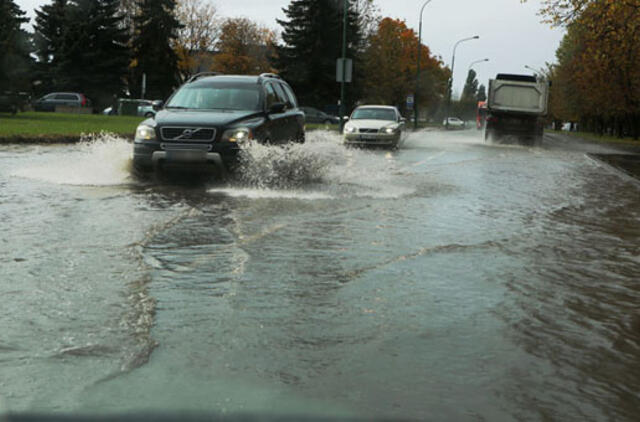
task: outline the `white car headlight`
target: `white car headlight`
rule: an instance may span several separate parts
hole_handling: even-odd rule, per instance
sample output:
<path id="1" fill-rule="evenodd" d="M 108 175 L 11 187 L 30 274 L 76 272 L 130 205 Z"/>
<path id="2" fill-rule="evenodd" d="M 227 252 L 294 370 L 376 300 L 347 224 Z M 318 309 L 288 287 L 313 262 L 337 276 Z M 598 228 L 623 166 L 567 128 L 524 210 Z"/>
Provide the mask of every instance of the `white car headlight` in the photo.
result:
<path id="1" fill-rule="evenodd" d="M 135 141 L 151 140 L 155 140 L 156 139 L 156 135 L 155 130 L 154 128 L 147 125 L 142 124 L 137 127 L 135 137 Z"/>
<path id="2" fill-rule="evenodd" d="M 230 129 L 224 132 L 222 138 L 222 142 L 231 142 L 236 143 L 245 141 L 253 139 L 253 135 L 252 131 L 248 128 L 236 128 L 234 129 Z"/>
<path id="3" fill-rule="evenodd" d="M 356 128 L 353 126 L 346 125 L 344 128 L 344 132 L 348 134 L 351 134 L 356 132 Z"/>
<path id="4" fill-rule="evenodd" d="M 387 134 L 392 134 L 396 133 L 399 128 L 398 126 L 390 126 L 383 129 L 383 132 Z"/>

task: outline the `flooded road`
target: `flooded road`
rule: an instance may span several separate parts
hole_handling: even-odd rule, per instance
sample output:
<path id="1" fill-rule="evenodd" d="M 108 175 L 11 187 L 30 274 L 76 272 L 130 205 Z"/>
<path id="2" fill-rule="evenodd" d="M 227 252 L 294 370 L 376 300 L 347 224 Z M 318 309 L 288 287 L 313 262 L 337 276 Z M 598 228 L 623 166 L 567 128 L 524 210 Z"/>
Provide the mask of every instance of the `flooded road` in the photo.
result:
<path id="1" fill-rule="evenodd" d="M 399 152 L 344 150 L 335 134 L 311 132 L 307 144 L 284 151 L 255 146 L 247 152 L 243 175 L 227 182 L 136 181 L 129 174 L 131 147 L 126 141 L 105 137 L 77 146 L 0 146 L 0 412 L 89 413 L 154 411 L 388 417 L 422 420 L 637 420 L 640 400 L 640 183 L 634 178 L 590 155 L 586 151 L 548 137 L 543 148 L 483 146 L 478 132 L 415 132 Z"/>

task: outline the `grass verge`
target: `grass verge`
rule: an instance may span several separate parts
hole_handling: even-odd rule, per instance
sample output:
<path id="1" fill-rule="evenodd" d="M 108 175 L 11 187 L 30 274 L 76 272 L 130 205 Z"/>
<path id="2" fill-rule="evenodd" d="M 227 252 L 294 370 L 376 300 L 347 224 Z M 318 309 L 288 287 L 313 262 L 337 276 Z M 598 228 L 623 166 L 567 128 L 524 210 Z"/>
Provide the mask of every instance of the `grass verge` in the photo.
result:
<path id="1" fill-rule="evenodd" d="M 597 134 L 586 132 L 578 132 L 556 131 L 550 131 L 553 133 L 561 134 L 594 142 L 616 144 L 623 145 L 627 145 L 640 146 L 640 141 L 634 140 L 631 138 L 619 138 L 612 136 L 605 135 L 601 136 Z"/>
<path id="2" fill-rule="evenodd" d="M 68 141 L 79 138 L 83 134 L 89 134 L 107 132 L 129 137 L 133 135 L 138 124 L 146 118 L 143 117 L 127 116 L 86 115 L 58 113 L 26 112 L 12 116 L 6 113 L 0 113 L 0 141 L 8 142 L 33 141 L 45 142 Z"/>

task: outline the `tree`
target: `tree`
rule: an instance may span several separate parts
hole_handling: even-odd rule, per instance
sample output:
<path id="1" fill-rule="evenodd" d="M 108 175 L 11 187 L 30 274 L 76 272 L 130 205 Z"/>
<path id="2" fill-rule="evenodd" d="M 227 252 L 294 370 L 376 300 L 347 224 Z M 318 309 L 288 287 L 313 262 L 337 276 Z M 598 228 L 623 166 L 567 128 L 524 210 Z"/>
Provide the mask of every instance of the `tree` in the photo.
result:
<path id="1" fill-rule="evenodd" d="M 126 30 L 121 26 L 122 18 L 118 13 L 119 0 L 76 0 L 71 2 L 67 14 L 67 26 L 64 34 L 62 47 L 56 69 L 59 87 L 66 90 L 75 90 L 86 93 L 97 105 L 106 105 L 114 94 L 119 94 L 123 89 L 129 61 L 129 51 L 126 45 L 128 40 Z"/>
<path id="2" fill-rule="evenodd" d="M 353 0 L 354 6 L 358 20 L 357 24 L 363 40 L 365 43 L 371 35 L 375 32 L 381 19 L 380 14 L 380 10 L 374 0 Z"/>
<path id="3" fill-rule="evenodd" d="M 369 45 L 364 55 L 364 65 L 366 77 L 364 88 L 364 99 L 368 102 L 378 103 L 398 106 L 403 112 L 407 95 L 415 90 L 415 79 L 417 68 L 417 55 L 416 46 L 418 42 L 418 38 L 415 32 L 407 27 L 404 21 L 384 17 L 380 22 L 376 31 L 369 39 Z M 449 71 L 444 66 L 441 60 L 432 56 L 428 47 L 423 45 L 421 53 L 421 91 L 418 96 L 421 108 L 426 109 L 433 113 L 444 97 Z"/>
<path id="4" fill-rule="evenodd" d="M 275 51 L 275 33 L 245 18 L 227 19 L 222 28 L 220 39 L 217 45 L 218 53 L 214 60 L 213 70 L 229 74 L 257 74 L 274 71 L 271 65 Z"/>
<path id="5" fill-rule="evenodd" d="M 340 87 L 336 80 L 336 60 L 342 56 L 342 1 L 330 0 L 292 0 L 290 4 L 284 11 L 287 19 L 277 21 L 284 29 L 282 37 L 285 44 L 277 48 L 277 56 L 274 62 L 275 66 L 300 96 L 301 103 L 321 107 L 330 104 L 336 104 L 340 96 Z M 362 38 L 358 25 L 359 17 L 353 2 L 350 2 L 347 27 L 347 58 L 356 58 L 362 45 Z M 349 102 L 354 102 L 356 86 L 350 86 L 351 98 Z M 356 74 L 354 80 L 358 81 L 357 74 L 360 70 L 357 61 L 354 66 Z"/>
<path id="6" fill-rule="evenodd" d="M 178 37 L 174 46 L 179 60 L 178 65 L 182 80 L 193 74 L 206 70 L 211 67 L 213 54 L 220 35 L 222 23 L 218 16 L 215 6 L 207 0 L 179 0 L 176 12 L 177 17 L 183 26 L 178 32 Z"/>
<path id="7" fill-rule="evenodd" d="M 154 98 L 167 98 L 173 91 L 180 81 L 178 65 L 178 58 L 173 48 L 178 38 L 178 31 L 183 27 L 175 15 L 176 4 L 175 0 L 139 0 L 140 13 L 134 18 L 136 32 L 132 42 L 133 52 L 133 58 L 129 83 L 131 93 L 135 96 L 142 96 L 142 85 L 143 73 L 146 77 L 147 97 Z"/>
<path id="8" fill-rule="evenodd" d="M 482 102 L 487 100 L 486 88 L 485 85 L 481 84 L 478 89 L 478 91 L 476 97 L 476 101 L 478 102 Z"/>
<path id="9" fill-rule="evenodd" d="M 139 6 L 140 0 L 120 0 L 119 13 L 123 16 L 122 27 L 126 30 L 129 37 L 133 38 L 135 31 L 135 25 L 134 18 L 138 15 L 140 10 Z"/>
<path id="10" fill-rule="evenodd" d="M 26 89 L 29 85 L 29 77 L 32 64 L 32 61 L 29 55 L 31 49 L 27 33 L 21 29 L 21 25 L 28 22 L 24 12 L 11 0 L 0 0 L 0 50 L 2 54 L 0 57 L 0 91 L 9 90 L 17 90 Z"/>
<path id="11" fill-rule="evenodd" d="M 126 32 L 122 25 L 122 16 L 118 14 L 119 0 L 58 0 L 38 11 L 35 25 L 37 49 L 36 53 L 39 58 L 40 76 L 47 78 L 45 86 L 50 89 L 66 90 L 82 92 L 88 95 L 96 105 L 103 105 L 109 102 L 111 96 L 122 91 L 129 61 L 129 51 L 126 45 L 128 40 Z"/>
<path id="12" fill-rule="evenodd" d="M 62 48 L 65 29 L 68 26 L 66 22 L 68 5 L 68 0 L 54 0 L 51 4 L 42 6 L 42 8 L 35 11 L 36 15 L 34 27 L 34 35 L 35 53 L 37 57 L 36 72 L 35 77 L 40 81 L 40 89 L 47 91 L 53 90 L 55 86 L 56 76 L 56 65 L 59 60 Z"/>
<path id="13" fill-rule="evenodd" d="M 454 107 L 457 115 L 465 120 L 470 120 L 475 116 L 477 108 L 477 101 L 478 87 L 479 83 L 476 77 L 477 75 L 473 69 L 469 69 L 468 75 L 464 86 L 463 91 L 457 106 Z"/>
<path id="14" fill-rule="evenodd" d="M 472 69 L 470 69 L 464 86 L 463 91 L 461 98 L 461 102 L 474 102 L 477 96 L 479 83 L 477 79 L 477 73 Z"/>
<path id="15" fill-rule="evenodd" d="M 556 79 L 552 88 L 552 109 L 561 117 L 579 118 L 583 129 L 622 136 L 627 133 L 640 138 L 640 52 L 640 2 L 636 0 L 592 0 L 580 2 L 568 0 L 558 0 L 558 2 L 547 2 L 543 13 L 555 23 L 566 24 L 567 34 L 557 52 L 559 62 L 555 72 Z"/>

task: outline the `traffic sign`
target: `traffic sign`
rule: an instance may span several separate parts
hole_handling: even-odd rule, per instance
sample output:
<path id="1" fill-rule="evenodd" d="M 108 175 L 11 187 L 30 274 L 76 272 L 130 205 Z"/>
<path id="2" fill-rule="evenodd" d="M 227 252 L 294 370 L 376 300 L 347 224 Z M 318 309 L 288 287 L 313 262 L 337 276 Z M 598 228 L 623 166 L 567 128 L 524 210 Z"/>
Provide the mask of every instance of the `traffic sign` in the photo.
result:
<path id="1" fill-rule="evenodd" d="M 344 62 L 346 62 L 346 68 L 343 73 L 344 67 L 342 58 L 337 59 L 336 74 L 336 78 L 337 82 L 343 82 L 343 74 L 345 78 L 344 82 L 348 83 L 352 83 L 353 67 L 353 59 L 344 59 Z"/>
<path id="2" fill-rule="evenodd" d="M 411 94 L 407 96 L 406 101 L 407 108 L 412 109 L 414 105 L 414 95 Z"/>

